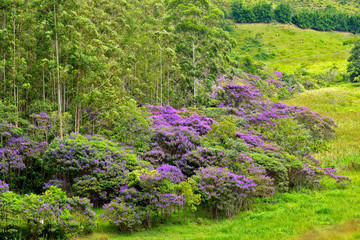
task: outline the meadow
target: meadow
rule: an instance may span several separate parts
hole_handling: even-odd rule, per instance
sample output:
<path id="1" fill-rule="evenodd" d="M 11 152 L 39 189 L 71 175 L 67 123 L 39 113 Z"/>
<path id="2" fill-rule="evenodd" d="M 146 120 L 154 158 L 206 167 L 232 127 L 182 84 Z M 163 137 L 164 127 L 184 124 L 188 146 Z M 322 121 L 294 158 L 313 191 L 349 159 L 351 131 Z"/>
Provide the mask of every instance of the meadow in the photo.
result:
<path id="1" fill-rule="evenodd" d="M 285 24 L 273 23 L 267 24 L 257 23 L 255 24 L 236 24 L 232 37 L 235 38 L 238 44 L 233 51 L 237 54 L 243 56 L 249 55 L 257 60 L 265 62 L 265 66 L 277 68 L 277 70 L 288 73 L 294 72 L 302 68 L 306 68 L 309 73 L 314 74 L 321 73 L 331 68 L 335 67 L 341 72 L 346 72 L 347 62 L 352 45 L 344 45 L 343 43 L 356 37 L 354 34 L 342 32 L 324 32 L 312 30 L 304 30 L 290 24 Z"/>
<path id="2" fill-rule="evenodd" d="M 150 230 L 127 234 L 116 234 L 111 226 L 99 218 L 98 223 L 98 229 L 91 235 L 83 238 L 79 237 L 74 239 L 96 239 L 100 240 L 111 239 L 249 239 L 253 240 L 262 239 L 287 239 L 294 240 L 309 239 L 313 240 L 332 239 L 360 239 L 360 175 L 356 170 L 360 163 L 358 146 L 360 142 L 360 120 L 359 116 L 360 104 L 360 84 L 343 84 L 337 86 L 310 91 L 296 95 L 293 99 L 285 101 L 286 104 L 305 106 L 326 116 L 333 118 L 337 124 L 337 138 L 331 141 L 325 152 L 317 153 L 317 157 L 323 161 L 325 165 L 340 167 L 343 175 L 350 176 L 354 181 L 348 186 L 339 186 L 324 180 L 321 187 L 316 189 L 308 189 L 286 193 L 276 194 L 270 198 L 258 199 L 250 206 L 250 210 L 246 211 L 231 219 L 219 220 L 211 220 L 200 218 L 189 218 L 184 222 L 181 216 L 176 217 L 167 223 Z M 97 215 L 102 214 L 99 209 Z"/>

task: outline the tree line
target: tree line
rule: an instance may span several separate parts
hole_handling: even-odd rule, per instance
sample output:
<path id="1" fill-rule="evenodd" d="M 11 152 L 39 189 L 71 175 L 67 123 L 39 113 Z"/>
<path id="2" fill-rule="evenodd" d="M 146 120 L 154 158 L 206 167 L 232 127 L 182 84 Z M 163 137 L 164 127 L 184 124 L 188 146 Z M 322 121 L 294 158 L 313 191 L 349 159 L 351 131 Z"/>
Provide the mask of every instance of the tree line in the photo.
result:
<path id="1" fill-rule="evenodd" d="M 67 121 L 71 121 L 74 129 L 77 133 L 86 121 L 93 122 L 95 111 L 109 115 L 101 119 L 112 119 L 119 109 L 121 100 L 127 97 L 135 98 L 138 103 L 163 104 L 172 104 L 179 107 L 192 105 L 202 101 L 203 92 L 207 92 L 217 73 L 235 64 L 229 57 L 234 42 L 222 27 L 224 20 L 224 13 L 206 0 L 201 1 L 189 0 L 183 1 L 173 0 L 169 1 L 153 0 L 139 1 L 99 0 L 0 0 L 0 100 L 6 105 L 14 105 L 19 117 L 28 117 L 30 113 L 49 112 L 57 112 L 61 136 Z"/>
<path id="2" fill-rule="evenodd" d="M 328 6 L 324 9 L 320 9 L 312 10 L 305 8 L 294 10 L 289 3 L 281 3 L 275 7 L 271 2 L 265 2 L 261 1 L 253 4 L 247 4 L 239 0 L 234 0 L 231 5 L 231 14 L 234 21 L 241 23 L 267 23 L 275 21 L 282 23 L 292 23 L 298 27 L 324 31 L 348 31 L 354 33 L 360 33 L 360 14 L 349 14 L 341 11 L 332 6 Z"/>

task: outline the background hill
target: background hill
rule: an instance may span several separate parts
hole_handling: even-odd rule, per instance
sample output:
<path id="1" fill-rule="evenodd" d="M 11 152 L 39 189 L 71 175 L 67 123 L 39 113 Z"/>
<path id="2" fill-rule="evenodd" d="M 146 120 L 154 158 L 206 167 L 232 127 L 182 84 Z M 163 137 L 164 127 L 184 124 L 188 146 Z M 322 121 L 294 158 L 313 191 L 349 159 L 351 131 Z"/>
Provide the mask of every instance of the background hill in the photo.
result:
<path id="1" fill-rule="evenodd" d="M 354 34 L 343 32 L 324 32 L 312 30 L 305 30 L 289 24 L 282 24 L 276 23 L 264 24 L 258 23 L 256 24 L 236 24 L 232 35 L 238 43 L 234 50 L 241 57 L 249 55 L 254 59 L 263 62 L 268 66 L 277 68 L 280 71 L 289 73 L 294 72 L 302 68 L 306 68 L 308 72 L 314 74 L 323 72 L 331 68 L 336 67 L 341 72 L 346 72 L 347 60 L 352 46 L 343 44 L 344 42 L 354 38 Z"/>

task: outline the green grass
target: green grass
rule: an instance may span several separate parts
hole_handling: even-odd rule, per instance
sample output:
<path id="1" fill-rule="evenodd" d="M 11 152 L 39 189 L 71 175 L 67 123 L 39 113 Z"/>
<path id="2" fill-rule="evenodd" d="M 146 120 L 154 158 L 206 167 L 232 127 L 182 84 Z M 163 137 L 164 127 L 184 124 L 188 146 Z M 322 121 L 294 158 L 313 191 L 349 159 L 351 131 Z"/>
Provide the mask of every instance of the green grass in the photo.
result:
<path id="1" fill-rule="evenodd" d="M 168 223 L 146 231 L 127 234 L 115 233 L 114 228 L 110 227 L 108 223 L 98 220 L 98 228 L 96 232 L 89 236 L 74 239 L 93 239 L 97 240 L 118 239 L 191 239 L 222 239 L 261 240 L 265 239 L 278 240 L 288 239 L 293 240 L 323 240 L 360 239 L 360 173 L 351 168 L 344 168 L 342 174 L 351 177 L 354 183 L 346 187 L 335 185 L 331 180 L 324 180 L 320 189 L 278 194 L 270 198 L 258 200 L 251 206 L 249 211 L 243 212 L 232 219 L 219 220 L 191 219 L 185 223 L 176 218 Z M 338 86 L 310 91 L 298 95 L 293 99 L 285 102 L 289 104 L 306 106 L 313 110 L 332 117 L 339 126 L 337 130 L 338 136 L 330 145 L 329 151 L 317 154 L 320 158 L 335 165 L 348 166 L 352 161 L 359 162 L 360 127 L 360 84 L 346 84 Z M 97 214 L 101 214 L 101 210 L 97 210 Z"/>
<path id="2" fill-rule="evenodd" d="M 328 183 L 328 188 L 316 191 L 307 190 L 307 191 L 278 194 L 264 201 L 258 202 L 251 207 L 251 211 L 243 212 L 238 216 L 230 220 L 214 221 L 201 221 L 184 224 L 172 223 L 160 226 L 151 230 L 129 234 L 121 234 L 107 233 L 107 231 L 113 231 L 104 223 L 100 223 L 100 230 L 94 234 L 83 239 L 165 239 L 242 239 L 246 240 L 269 239 L 307 239 L 306 236 L 312 233 L 313 239 L 322 239 L 321 237 L 326 236 L 324 239 L 355 239 L 359 227 L 360 209 L 360 186 L 359 175 L 352 175 L 354 182 L 351 186 L 344 187 L 336 186 Z M 337 229 L 343 226 L 348 227 L 349 223 L 352 227 L 345 231 Z M 337 238 L 330 238 L 333 234 Z"/>
<path id="3" fill-rule="evenodd" d="M 335 65 L 342 73 L 346 70 L 349 53 L 352 47 L 351 45 L 343 45 L 344 42 L 355 37 L 353 34 L 340 32 L 324 32 L 312 30 L 304 30 L 288 24 L 271 23 L 269 24 L 236 24 L 235 29 L 232 35 L 237 41 L 237 45 L 234 51 L 241 56 L 249 55 L 256 59 L 261 60 L 271 67 L 277 67 L 279 71 L 289 73 L 294 72 L 301 67 L 305 67 L 309 73 L 321 73 Z"/>
<path id="4" fill-rule="evenodd" d="M 331 165 L 335 165 L 342 168 L 346 167 L 350 168 L 360 169 L 360 87 L 360 83 L 355 84 L 345 84 L 333 87 L 309 91 L 299 94 L 290 100 L 284 102 L 291 105 L 306 106 L 324 116 L 328 116 L 332 118 L 338 126 L 336 130 L 337 138 L 330 143 L 328 151 L 317 154 L 317 158 Z"/>

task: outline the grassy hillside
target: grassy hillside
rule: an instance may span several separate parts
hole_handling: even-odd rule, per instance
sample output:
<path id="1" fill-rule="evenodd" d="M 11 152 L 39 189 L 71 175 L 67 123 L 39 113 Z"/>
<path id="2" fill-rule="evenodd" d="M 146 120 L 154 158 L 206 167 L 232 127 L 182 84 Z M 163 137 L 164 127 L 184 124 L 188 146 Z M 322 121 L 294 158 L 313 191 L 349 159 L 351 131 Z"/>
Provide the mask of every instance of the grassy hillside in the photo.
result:
<path id="1" fill-rule="evenodd" d="M 329 116 L 338 124 L 337 133 L 337 139 L 330 144 L 328 152 L 318 154 L 318 157 L 332 165 L 349 166 L 353 168 L 359 169 L 360 163 L 360 111 L 360 83 L 355 84 L 346 84 L 334 87 L 304 92 L 285 102 L 284 103 L 297 105 L 306 106 L 322 115 Z"/>
<path id="2" fill-rule="evenodd" d="M 309 73 L 320 73 L 334 66 L 335 66 L 341 71 L 345 71 L 347 66 L 347 60 L 351 46 L 349 45 L 344 46 L 343 42 L 355 37 L 352 33 L 332 32 L 323 32 L 312 30 L 304 30 L 291 25 L 272 23 L 270 24 L 237 24 L 233 33 L 233 37 L 237 40 L 238 44 L 234 51 L 241 56 L 250 55 L 256 59 L 261 60 L 270 66 L 277 67 L 279 71 L 287 72 L 288 73 L 293 72 L 302 67 L 305 67 Z"/>
<path id="3" fill-rule="evenodd" d="M 113 234 L 108 224 L 99 220 L 99 229 L 92 236 L 77 239 L 201 239 L 247 239 L 251 240 L 264 239 L 281 239 L 300 240 L 304 239 L 323 240 L 360 239 L 360 175 L 350 166 L 355 166 L 359 161 L 359 150 L 355 151 L 360 142 L 359 136 L 360 132 L 360 84 L 346 84 L 339 86 L 306 92 L 298 95 L 293 99 L 285 102 L 289 104 L 304 105 L 315 111 L 333 118 L 338 125 L 337 133 L 338 137 L 331 144 L 328 152 L 319 153 L 318 157 L 326 160 L 329 165 L 339 161 L 343 168 L 348 170 L 342 173 L 353 178 L 353 184 L 343 187 L 334 185 L 325 181 L 322 188 L 317 190 L 304 190 L 300 192 L 277 194 L 270 198 L 256 202 L 251 207 L 251 211 L 243 212 L 233 219 L 217 221 L 200 219 L 193 219 L 185 223 L 179 221 L 182 217 L 174 219 L 167 224 L 148 231 L 129 234 Z"/>

